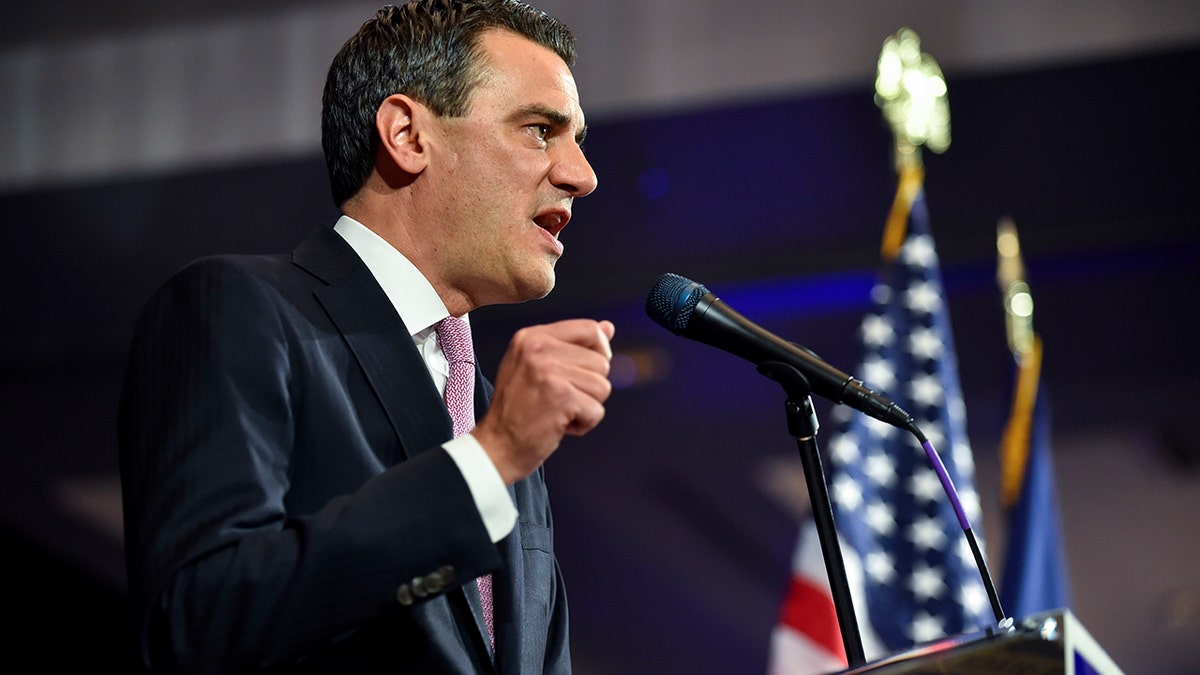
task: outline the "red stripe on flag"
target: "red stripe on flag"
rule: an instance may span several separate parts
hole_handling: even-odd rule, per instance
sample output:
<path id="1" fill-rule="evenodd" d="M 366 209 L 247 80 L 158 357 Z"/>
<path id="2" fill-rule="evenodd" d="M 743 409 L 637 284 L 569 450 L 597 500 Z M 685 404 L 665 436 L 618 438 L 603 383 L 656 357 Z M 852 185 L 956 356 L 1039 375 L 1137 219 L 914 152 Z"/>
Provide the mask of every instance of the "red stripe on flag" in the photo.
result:
<path id="1" fill-rule="evenodd" d="M 838 658 L 844 665 L 848 663 L 833 601 L 828 591 L 800 576 L 792 576 L 786 600 L 781 608 L 780 623 L 800 632 Z"/>

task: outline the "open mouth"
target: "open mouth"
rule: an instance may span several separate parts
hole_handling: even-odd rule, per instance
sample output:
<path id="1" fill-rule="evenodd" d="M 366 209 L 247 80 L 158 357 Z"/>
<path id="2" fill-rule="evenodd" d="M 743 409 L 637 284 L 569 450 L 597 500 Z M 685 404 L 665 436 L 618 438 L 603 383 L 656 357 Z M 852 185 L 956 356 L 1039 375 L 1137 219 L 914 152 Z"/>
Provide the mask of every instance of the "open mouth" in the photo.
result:
<path id="1" fill-rule="evenodd" d="M 540 228 L 546 231 L 551 235 L 556 238 L 559 233 L 566 225 L 570 218 L 570 213 L 564 210 L 554 209 L 538 214 L 533 218 L 533 222 Z"/>

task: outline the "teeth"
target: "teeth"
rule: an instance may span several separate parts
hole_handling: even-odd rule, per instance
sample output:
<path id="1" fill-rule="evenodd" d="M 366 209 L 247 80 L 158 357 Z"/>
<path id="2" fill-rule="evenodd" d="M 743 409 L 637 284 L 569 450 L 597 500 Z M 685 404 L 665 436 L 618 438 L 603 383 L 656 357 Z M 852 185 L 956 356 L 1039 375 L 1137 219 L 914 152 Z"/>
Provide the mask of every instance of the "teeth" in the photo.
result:
<path id="1" fill-rule="evenodd" d="M 549 230 L 553 230 L 557 228 L 561 225 L 563 218 L 561 214 L 546 214 L 535 219 L 535 223 L 541 228 Z"/>

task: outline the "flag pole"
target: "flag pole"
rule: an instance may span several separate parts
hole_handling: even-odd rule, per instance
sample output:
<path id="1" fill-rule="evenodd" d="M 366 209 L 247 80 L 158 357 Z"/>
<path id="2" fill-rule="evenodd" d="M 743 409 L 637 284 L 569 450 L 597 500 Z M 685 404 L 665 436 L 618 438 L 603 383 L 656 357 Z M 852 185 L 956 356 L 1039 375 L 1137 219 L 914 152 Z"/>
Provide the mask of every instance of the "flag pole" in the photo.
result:
<path id="1" fill-rule="evenodd" d="M 1015 224 L 1010 218 L 1003 218 L 997 226 L 997 282 L 1003 292 L 1008 343 L 1018 367 L 1017 381 L 1013 396 L 1012 413 L 1003 433 L 1001 442 L 1002 504 L 1007 511 L 1017 502 L 1028 461 L 1033 414 L 1039 385 L 1042 356 L 1041 338 L 1033 331 L 1033 301 L 1025 276 L 1019 241 Z"/>
<path id="2" fill-rule="evenodd" d="M 1016 367 L 1010 415 L 1004 429 L 999 448 L 1001 497 L 1008 533 L 1003 579 L 1006 602 L 1022 615 L 1065 606 L 1069 603 L 1058 511 L 1054 496 L 1053 471 L 1048 444 L 1048 404 L 1040 380 L 1043 358 L 1042 340 L 1033 328 L 1034 304 L 1026 278 L 1016 226 L 1010 218 L 1000 220 L 997 230 L 997 281 L 1003 296 L 1008 342 Z"/>
<path id="3" fill-rule="evenodd" d="M 939 66 L 931 56 L 921 51 L 920 37 L 906 26 L 885 40 L 878 62 L 875 100 L 893 131 L 895 167 L 899 176 L 897 192 L 885 229 L 881 253 L 885 261 L 895 261 L 904 241 L 911 210 L 923 187 L 924 171 L 921 148 L 926 147 L 936 153 L 943 153 L 951 143 L 949 107 L 945 79 Z M 936 451 L 914 424 L 910 429 L 922 445 L 941 481 L 947 496 L 954 507 L 979 571 L 998 626 L 1011 626 L 1011 620 L 1005 615 L 980 546 L 967 519 L 952 483 Z"/>

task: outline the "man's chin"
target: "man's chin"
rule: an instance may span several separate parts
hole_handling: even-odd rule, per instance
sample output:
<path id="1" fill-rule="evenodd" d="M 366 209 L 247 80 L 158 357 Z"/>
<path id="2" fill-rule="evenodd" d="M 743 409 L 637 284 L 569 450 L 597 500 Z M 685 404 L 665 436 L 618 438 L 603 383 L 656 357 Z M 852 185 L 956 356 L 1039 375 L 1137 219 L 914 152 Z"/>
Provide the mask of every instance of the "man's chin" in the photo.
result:
<path id="1" fill-rule="evenodd" d="M 525 300 L 533 300 L 545 298 L 555 288 L 556 277 L 552 268 L 547 275 L 538 283 L 530 285 L 525 296 Z"/>
<path id="2" fill-rule="evenodd" d="M 501 301 L 507 304 L 512 304 L 541 299 L 547 296 L 555 287 L 556 276 L 552 265 L 540 274 L 532 274 L 514 279 L 509 291 L 509 299 Z"/>

